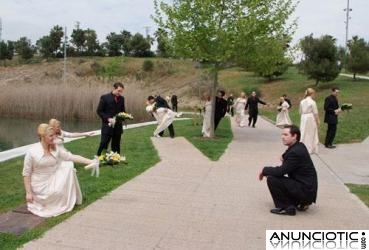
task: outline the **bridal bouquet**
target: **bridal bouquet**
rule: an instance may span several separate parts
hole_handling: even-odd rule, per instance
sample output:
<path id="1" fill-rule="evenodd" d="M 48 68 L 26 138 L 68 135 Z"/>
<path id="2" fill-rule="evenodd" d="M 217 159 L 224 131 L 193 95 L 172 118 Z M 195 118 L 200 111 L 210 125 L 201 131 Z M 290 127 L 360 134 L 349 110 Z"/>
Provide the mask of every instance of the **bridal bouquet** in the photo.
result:
<path id="1" fill-rule="evenodd" d="M 107 152 L 99 156 L 99 160 L 102 164 L 113 165 L 119 164 L 121 160 L 121 156 L 118 153 L 114 152 Z"/>
<path id="2" fill-rule="evenodd" d="M 352 104 L 350 103 L 343 103 L 341 106 L 341 110 L 343 111 L 352 109 Z"/>
<path id="3" fill-rule="evenodd" d="M 113 121 L 108 124 L 110 127 L 114 127 L 116 122 L 119 121 L 132 120 L 133 118 L 132 114 L 123 112 L 118 113 L 116 116 L 113 117 Z"/>

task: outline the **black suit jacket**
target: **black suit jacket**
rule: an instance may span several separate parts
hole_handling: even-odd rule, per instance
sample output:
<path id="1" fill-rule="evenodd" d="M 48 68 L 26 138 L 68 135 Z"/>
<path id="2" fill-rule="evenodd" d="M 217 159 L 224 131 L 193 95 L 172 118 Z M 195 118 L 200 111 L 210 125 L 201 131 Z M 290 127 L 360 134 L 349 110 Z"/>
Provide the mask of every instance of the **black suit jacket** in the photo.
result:
<path id="1" fill-rule="evenodd" d="M 317 174 L 309 153 L 306 148 L 304 144 L 300 142 L 296 142 L 296 143 L 289 147 L 282 156 L 283 160 L 282 165 L 277 167 L 264 167 L 262 172 L 264 176 L 273 176 L 280 177 L 286 175 L 290 178 L 300 183 L 303 189 L 306 193 L 310 202 L 316 202 L 318 182 L 317 178 Z M 292 190 L 295 187 L 291 187 Z"/>
<path id="2" fill-rule="evenodd" d="M 119 131 L 123 132 L 122 122 L 121 121 L 117 121 L 115 126 L 114 127 L 114 128 L 109 126 L 108 123 L 108 118 L 112 118 L 120 112 L 125 112 L 125 104 L 124 97 L 120 96 L 118 98 L 118 102 L 115 101 L 115 97 L 112 93 L 108 93 L 108 94 L 103 95 L 100 97 L 100 101 L 98 106 L 97 109 L 97 113 L 101 119 L 102 121 L 102 126 L 101 133 L 104 134 L 113 134 L 113 130 L 115 129 Z"/>
<path id="3" fill-rule="evenodd" d="M 170 110 L 170 107 L 168 103 L 165 99 L 160 96 L 157 96 L 155 99 L 157 109 L 158 108 L 169 108 Z"/>
<path id="4" fill-rule="evenodd" d="M 249 109 L 249 114 L 250 112 L 253 113 L 258 113 L 258 103 L 265 105 L 266 105 L 266 103 L 262 101 L 257 97 L 250 96 L 249 98 L 248 96 L 246 107 L 245 105 L 245 110 Z"/>
<path id="5" fill-rule="evenodd" d="M 325 98 L 324 107 L 325 113 L 324 122 L 330 124 L 337 124 L 338 122 L 338 117 L 335 113 L 334 111 L 339 108 L 338 101 L 336 96 L 331 95 Z"/>
<path id="6" fill-rule="evenodd" d="M 227 101 L 223 98 L 219 98 L 221 97 L 216 96 L 215 103 L 215 112 L 214 114 L 215 118 L 219 118 L 224 117 L 227 111 Z"/>

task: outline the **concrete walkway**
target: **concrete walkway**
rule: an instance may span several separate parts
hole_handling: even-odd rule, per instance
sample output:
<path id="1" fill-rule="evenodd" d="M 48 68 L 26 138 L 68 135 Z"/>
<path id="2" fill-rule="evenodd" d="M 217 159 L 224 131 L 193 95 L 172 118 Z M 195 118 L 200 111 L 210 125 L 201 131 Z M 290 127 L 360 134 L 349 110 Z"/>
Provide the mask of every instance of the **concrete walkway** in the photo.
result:
<path id="1" fill-rule="evenodd" d="M 338 177 L 331 170 L 333 166 L 328 166 L 318 156 L 313 156 L 319 179 L 319 190 L 317 204 L 311 207 L 308 211 L 299 213 L 295 217 L 273 215 L 268 211 L 274 207 L 265 182 L 258 182 L 256 175 L 264 165 L 279 165 L 279 156 L 285 149 L 280 140 L 280 130 L 261 118 L 255 128 L 236 128 L 233 123 L 234 139 L 218 162 L 211 162 L 187 141 L 183 138 L 168 139 L 164 138 L 152 138 L 161 158 L 161 162 L 134 179 L 123 185 L 77 214 L 50 230 L 41 238 L 26 244 L 23 249 L 184 249 L 265 249 L 265 230 L 270 229 L 348 229 L 368 229 L 369 221 L 369 209 L 347 190 Z"/>
<path id="2" fill-rule="evenodd" d="M 369 77 L 367 76 L 362 76 L 356 75 L 357 80 L 358 79 L 362 79 L 369 80 Z M 353 75 L 352 74 L 348 74 L 342 73 L 338 75 L 343 76 L 353 78 Z"/>

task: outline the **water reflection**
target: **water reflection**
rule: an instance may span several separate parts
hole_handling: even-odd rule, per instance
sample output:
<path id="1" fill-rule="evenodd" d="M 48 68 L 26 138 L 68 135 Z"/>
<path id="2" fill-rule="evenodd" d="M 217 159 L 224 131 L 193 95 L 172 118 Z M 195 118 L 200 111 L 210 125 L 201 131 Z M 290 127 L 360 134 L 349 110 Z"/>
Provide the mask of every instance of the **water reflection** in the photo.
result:
<path id="1" fill-rule="evenodd" d="M 35 120 L 23 119 L 5 118 L 1 117 L 0 122 L 0 151 L 3 151 L 32 143 L 39 141 L 36 134 L 36 128 L 41 122 L 45 122 L 45 120 Z M 74 121 L 63 121 L 62 126 L 63 130 L 74 132 L 81 132 L 95 130 L 99 130 L 101 125 L 99 121 L 94 122 Z"/>

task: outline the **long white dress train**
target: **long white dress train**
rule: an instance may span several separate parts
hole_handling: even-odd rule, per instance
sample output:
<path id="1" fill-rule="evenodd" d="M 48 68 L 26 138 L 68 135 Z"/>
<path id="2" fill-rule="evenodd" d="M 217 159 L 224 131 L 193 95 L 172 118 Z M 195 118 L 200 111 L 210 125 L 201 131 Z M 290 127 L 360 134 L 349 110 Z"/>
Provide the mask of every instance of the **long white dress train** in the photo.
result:
<path id="1" fill-rule="evenodd" d="M 51 152 L 51 154 L 45 154 L 41 143 L 37 143 L 26 153 L 22 175 L 31 177 L 31 186 L 33 194 L 33 203 L 28 202 L 27 205 L 29 211 L 41 217 L 53 217 L 70 211 L 74 208 L 75 204 L 82 204 L 82 194 L 74 167 L 68 164 L 60 164 L 64 161 L 71 162 L 73 154 L 57 146 L 56 150 Z"/>
<path id="2" fill-rule="evenodd" d="M 300 102 L 300 108 L 301 120 L 300 124 L 301 136 L 301 142 L 304 143 L 308 150 L 310 154 L 314 153 L 318 153 L 318 143 L 319 145 L 318 129 L 316 121 L 314 115 L 318 115 L 318 111 L 316 103 L 310 96 L 308 96 Z"/>
<path id="3" fill-rule="evenodd" d="M 206 103 L 205 101 L 205 110 L 203 119 L 202 132 L 203 137 L 210 137 L 211 127 L 211 117 L 212 107 L 212 103 L 211 101 L 207 101 Z"/>
<path id="4" fill-rule="evenodd" d="M 285 100 L 280 106 L 281 110 L 277 115 L 276 120 L 276 126 L 278 127 L 282 127 L 286 125 L 290 125 L 292 124 L 291 120 L 289 116 L 289 112 L 288 110 L 290 106 L 289 105 Z"/>

